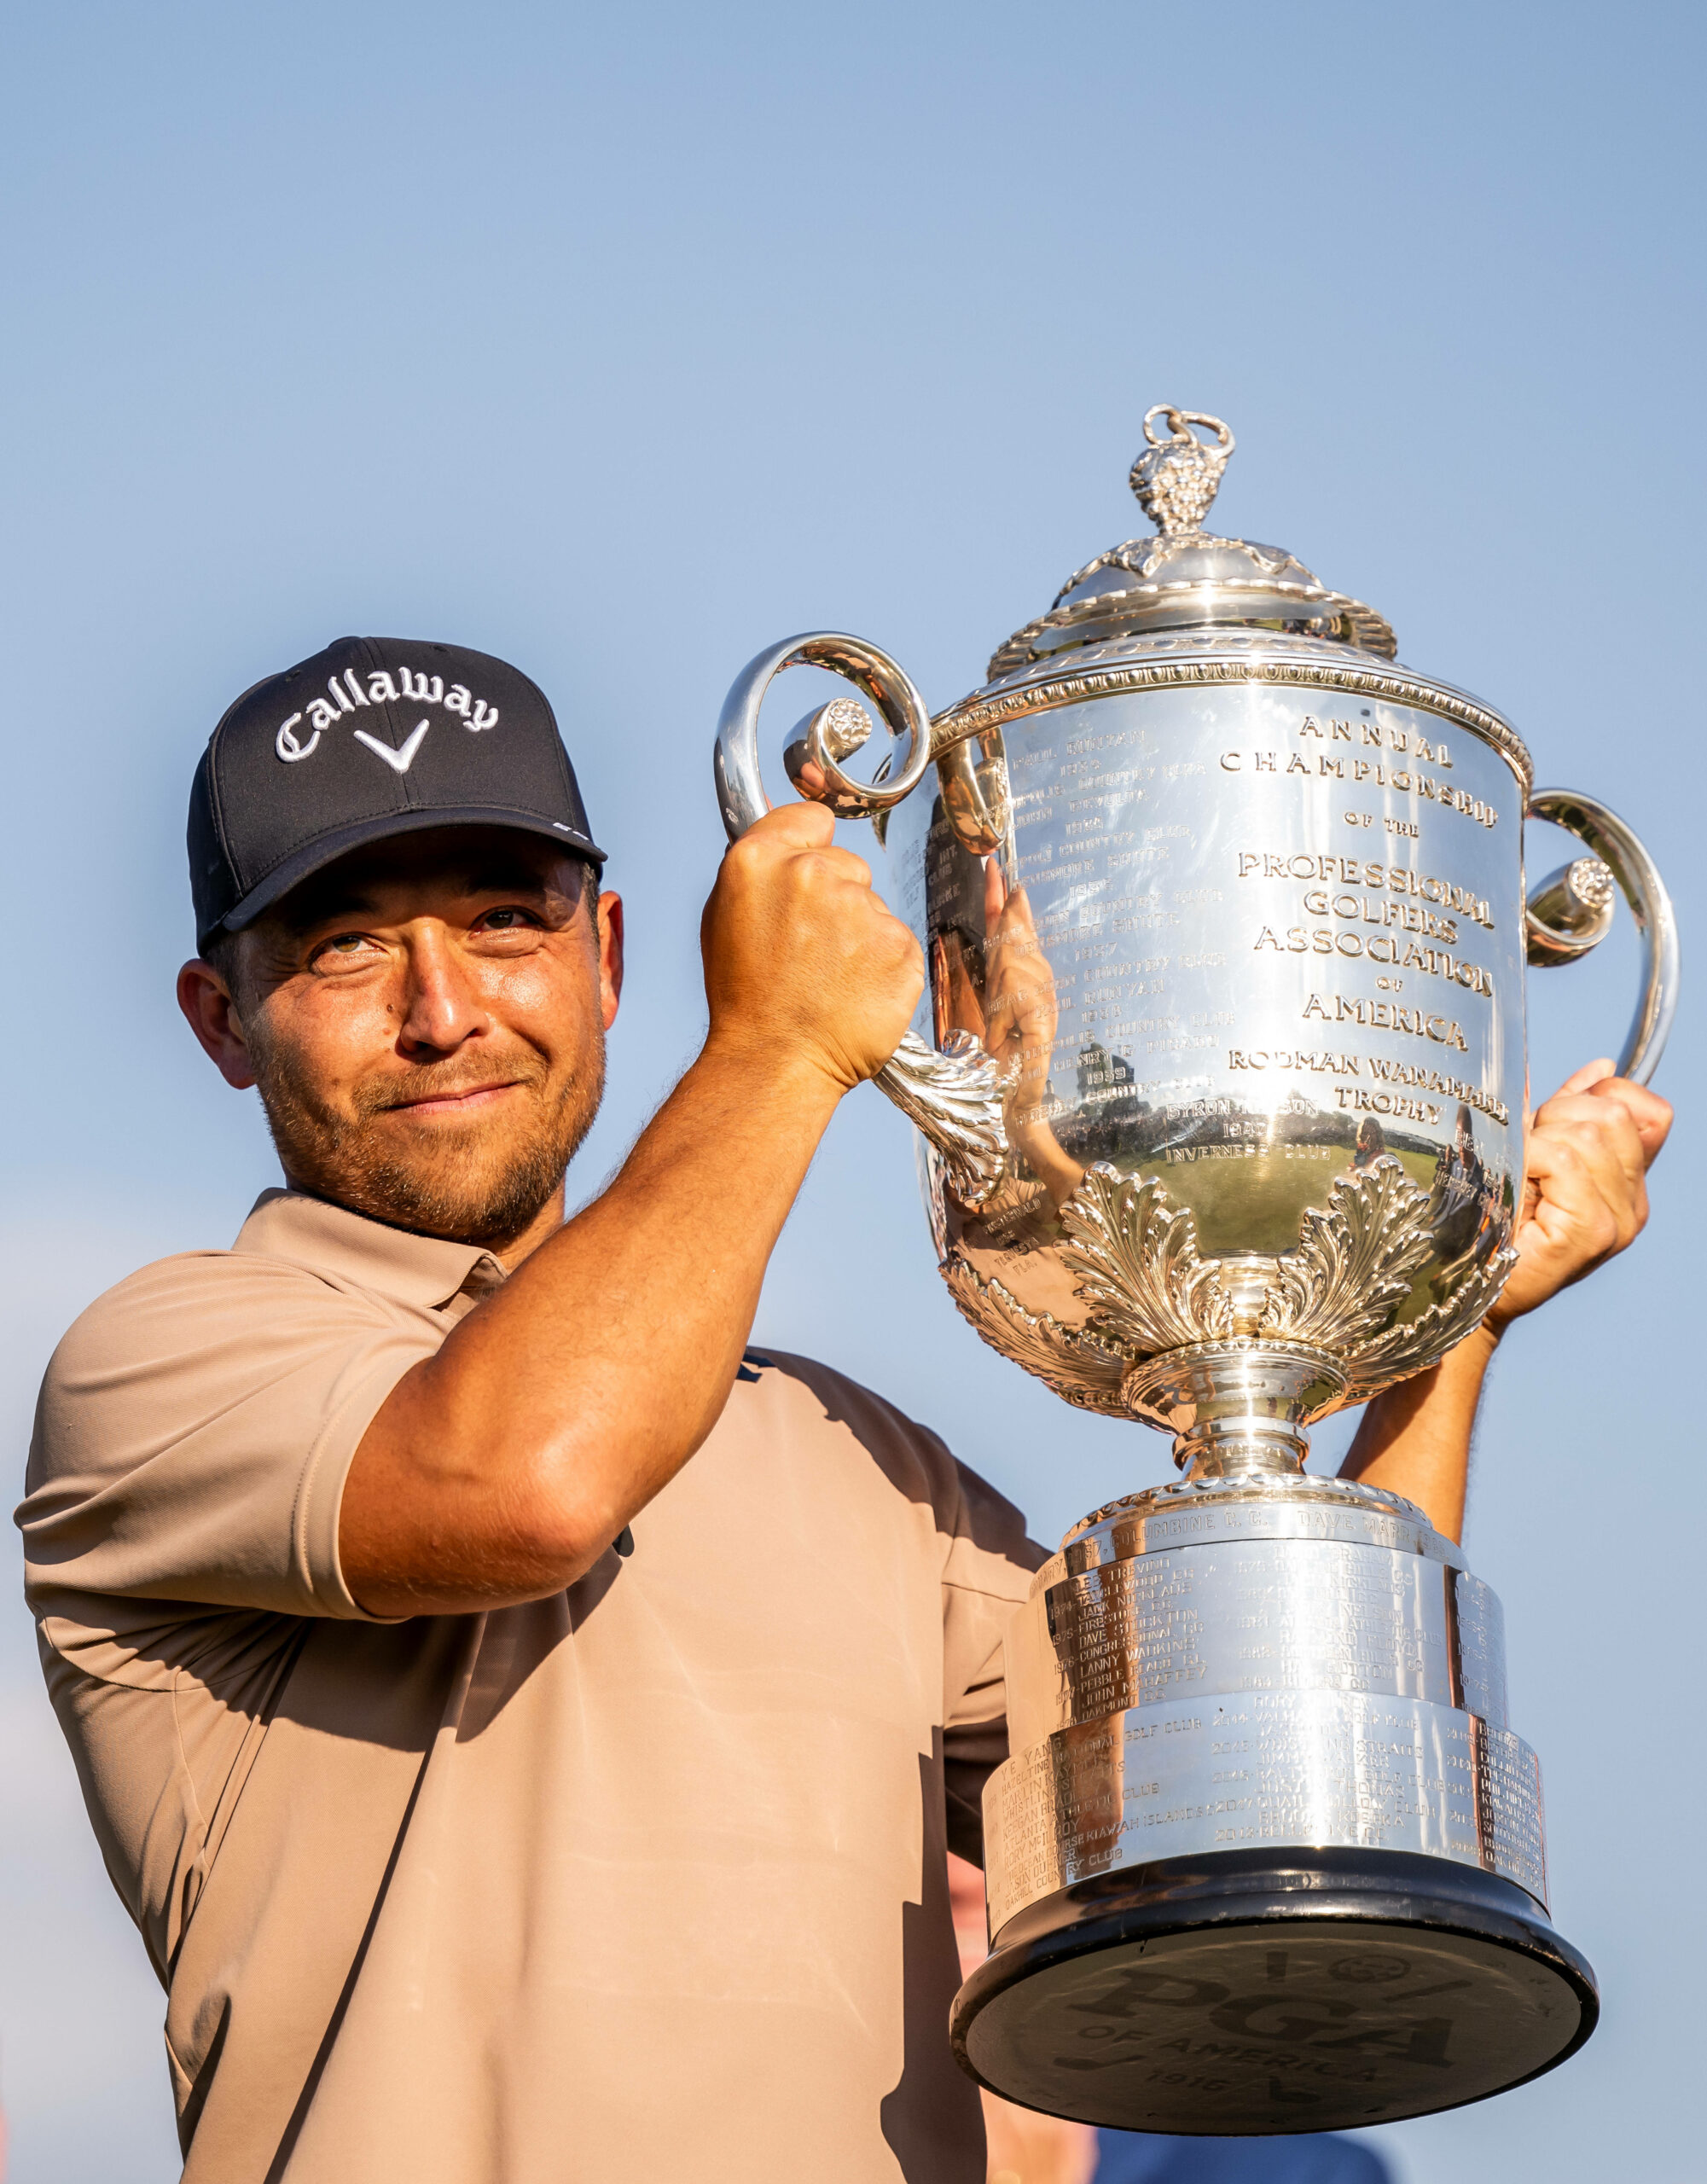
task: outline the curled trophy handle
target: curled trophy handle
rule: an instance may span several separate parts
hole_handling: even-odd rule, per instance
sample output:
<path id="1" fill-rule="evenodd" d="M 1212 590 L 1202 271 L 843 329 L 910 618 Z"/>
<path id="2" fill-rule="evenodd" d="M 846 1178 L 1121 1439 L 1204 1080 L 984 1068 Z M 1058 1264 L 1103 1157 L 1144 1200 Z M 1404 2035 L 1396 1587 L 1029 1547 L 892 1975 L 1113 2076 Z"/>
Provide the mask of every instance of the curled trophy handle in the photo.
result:
<path id="1" fill-rule="evenodd" d="M 747 664 L 730 689 L 720 718 L 714 764 L 720 806 L 730 841 L 734 841 L 771 808 L 764 788 L 758 755 L 758 725 L 762 702 L 771 680 L 789 667 L 810 665 L 842 675 L 873 700 L 894 736 L 909 738 L 905 758 L 880 785 L 863 785 L 844 773 L 838 761 L 866 741 L 870 726 L 855 701 L 842 700 L 823 707 L 803 723 L 806 752 L 826 784 L 822 791 L 806 788 L 797 771 L 793 776 L 803 793 L 829 804 L 839 816 L 872 816 L 899 804 L 920 781 L 930 761 L 930 720 L 924 700 L 909 677 L 890 656 L 862 639 L 840 632 L 812 632 L 794 636 L 765 649 Z"/>
<path id="2" fill-rule="evenodd" d="M 1675 1016 L 1680 979 L 1680 951 L 1676 918 L 1668 891 L 1648 851 L 1633 830 L 1609 808 L 1585 793 L 1550 788 L 1532 794 L 1525 816 L 1559 826 L 1579 837 L 1591 853 L 1548 876 L 1530 897 L 1526 912 L 1526 954 L 1532 967 L 1547 967 L 1573 961 L 1588 952 L 1611 929 L 1612 883 L 1623 893 L 1642 938 L 1644 951 L 1643 987 L 1617 1072 L 1642 1085 L 1650 1080 L 1663 1054 Z"/>
<path id="3" fill-rule="evenodd" d="M 875 816 L 899 804 L 917 785 L 931 761 L 930 719 L 923 699 L 903 668 L 880 648 L 844 632 L 814 632 L 794 636 L 767 648 L 748 663 L 730 689 L 719 723 L 713 768 L 719 803 L 730 841 L 736 841 L 770 809 L 758 758 L 758 723 L 764 696 L 773 678 L 790 666 L 813 665 L 840 674 L 873 700 L 895 737 L 908 737 L 905 758 L 879 785 L 863 785 L 845 774 L 838 762 L 868 740 L 870 723 L 855 700 L 837 699 L 803 723 L 803 746 L 790 748 L 790 772 L 801 793 L 827 804 L 839 816 Z M 909 1031 L 874 1081 L 938 1149 L 955 1196 L 970 1210 L 982 1205 L 1002 1178 L 1008 1151 L 1002 1102 L 1004 1073 L 974 1037 L 953 1033 L 940 1054 Z M 807 763 L 816 769 L 822 789 L 804 776 Z"/>

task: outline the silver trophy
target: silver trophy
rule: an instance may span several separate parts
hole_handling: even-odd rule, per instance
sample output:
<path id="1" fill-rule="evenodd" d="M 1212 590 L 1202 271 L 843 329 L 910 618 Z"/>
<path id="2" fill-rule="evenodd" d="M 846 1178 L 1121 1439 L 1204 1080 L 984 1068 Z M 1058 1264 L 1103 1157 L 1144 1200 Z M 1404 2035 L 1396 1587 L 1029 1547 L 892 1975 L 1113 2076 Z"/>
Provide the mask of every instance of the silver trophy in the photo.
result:
<path id="1" fill-rule="evenodd" d="M 1538 1761 L 1507 1724 L 1501 1606 L 1414 1504 L 1303 1469 L 1309 1425 L 1432 1364 L 1478 1324 L 1504 1281 L 1524 1162 L 1524 967 L 1574 961 L 1606 934 L 1621 891 L 1645 941 L 1645 982 L 1619 1069 L 1646 1082 L 1663 1048 L 1678 988 L 1675 923 L 1660 876 L 1629 828 L 1588 796 L 1533 789 L 1530 753 L 1505 718 L 1460 690 L 1397 665 L 1390 624 L 1278 549 L 1202 528 L 1234 440 L 1219 420 L 1164 406 L 1150 412 L 1131 484 L 1158 532 L 1100 554 L 992 658 L 985 686 L 932 719 L 905 672 L 876 648 L 840 633 L 794 636 L 758 657 L 731 690 L 717 746 L 717 786 L 732 839 L 766 810 L 756 729 L 765 687 L 790 665 L 830 667 L 866 694 L 896 741 L 868 785 L 843 770 L 874 725 L 857 698 L 839 698 L 801 723 L 785 758 L 798 790 L 874 822 L 931 973 L 918 1021 L 878 1081 L 919 1127 L 926 1202 L 944 1279 L 984 1340 L 1079 1407 L 1168 1428 L 1182 1478 L 1094 1511 L 1039 1573 L 1006 1641 L 1012 1751 L 984 1794 L 991 1954 L 955 2002 L 955 2051 L 984 2086 L 1029 2106 L 1119 2129 L 1243 2135 L 1362 2126 L 1474 2101 L 1553 2067 L 1588 2039 L 1599 2007 L 1591 1967 L 1549 1923 Z M 1570 828 L 1588 851 L 1524 896 L 1524 817 Z"/>

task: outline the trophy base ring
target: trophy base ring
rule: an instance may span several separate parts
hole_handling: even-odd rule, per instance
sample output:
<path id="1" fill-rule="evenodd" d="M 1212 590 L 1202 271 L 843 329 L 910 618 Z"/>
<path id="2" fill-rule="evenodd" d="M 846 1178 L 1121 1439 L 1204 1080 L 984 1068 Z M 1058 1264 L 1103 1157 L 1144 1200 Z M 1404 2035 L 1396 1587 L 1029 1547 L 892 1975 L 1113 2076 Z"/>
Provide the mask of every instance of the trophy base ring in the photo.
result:
<path id="1" fill-rule="evenodd" d="M 952 2008 L 951 2035 L 957 2060 L 983 2087 L 1017 2105 L 1107 2128 L 1193 2135 L 1269 2135 L 1360 2128 L 1462 2106 L 1510 2088 L 1564 2063 L 1592 2034 L 1600 2005 L 1593 1972 L 1518 1886 L 1475 1868 L 1414 1853 L 1334 1848 L 1225 1852 L 1159 1862 L 1069 1886 L 1009 1920 L 991 1955 L 963 1985 Z"/>

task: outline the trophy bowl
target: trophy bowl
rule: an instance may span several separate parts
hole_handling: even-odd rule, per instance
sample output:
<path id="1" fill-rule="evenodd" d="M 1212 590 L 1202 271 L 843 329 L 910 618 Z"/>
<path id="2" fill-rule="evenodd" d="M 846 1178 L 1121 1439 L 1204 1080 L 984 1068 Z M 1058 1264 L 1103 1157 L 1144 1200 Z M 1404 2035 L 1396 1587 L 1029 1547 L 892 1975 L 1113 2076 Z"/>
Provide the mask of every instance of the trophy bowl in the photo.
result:
<path id="1" fill-rule="evenodd" d="M 897 664 L 841 632 L 795 636 L 758 656 L 731 690 L 717 742 L 717 792 L 732 837 L 765 810 L 756 732 L 764 691 L 790 665 L 829 666 L 863 693 L 897 741 L 871 783 L 843 770 L 874 724 L 857 699 L 839 699 L 803 721 L 785 759 L 798 791 L 873 821 L 930 970 L 918 1020 L 878 1082 L 918 1124 L 924 1194 L 942 1273 L 984 1340 L 1077 1406 L 1166 1428 L 1182 1477 L 1087 1516 L 1040 1571 L 1006 1639 L 1010 1751 L 984 1798 L 990 1954 L 955 2000 L 951 2037 L 967 2071 L 1006 2099 L 1104 2126 L 1179 2133 L 1271 2133 L 1367 2125 L 1478 2100 L 1558 2065 L 1589 2036 L 1599 2006 L 1591 1968 L 1550 1925 L 1538 1762 L 1508 1725 L 1500 1604 L 1419 1508 L 1385 1491 L 1304 1472 L 1309 1425 L 1439 1361 L 1485 1314 L 1507 1273 L 1524 1174 L 1525 969 L 1573 961 L 1605 937 L 1622 892 L 1644 938 L 1645 974 L 1620 1072 L 1646 1081 L 1676 1002 L 1677 936 L 1667 892 L 1637 837 L 1593 798 L 1535 788 L 1524 743 L 1480 700 L 1396 663 L 1390 625 L 1280 549 L 1202 529 L 1234 439 L 1220 420 L 1158 406 L 1131 481 L 1158 531 L 1097 556 L 993 657 L 985 685 L 934 719 Z M 1524 895 L 1525 816 L 1571 829 L 1587 851 Z"/>

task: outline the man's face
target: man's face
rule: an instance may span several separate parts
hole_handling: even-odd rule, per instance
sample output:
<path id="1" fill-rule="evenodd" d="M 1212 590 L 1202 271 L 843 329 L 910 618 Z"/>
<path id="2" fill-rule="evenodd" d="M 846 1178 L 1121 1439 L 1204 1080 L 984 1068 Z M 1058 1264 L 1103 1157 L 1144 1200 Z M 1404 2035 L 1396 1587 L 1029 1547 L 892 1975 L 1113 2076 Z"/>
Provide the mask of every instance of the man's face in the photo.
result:
<path id="1" fill-rule="evenodd" d="M 620 901 L 584 888 L 584 866 L 540 839 L 498 828 L 456 828 L 407 835 L 356 853 L 314 876 L 237 938 L 223 976 L 206 962 L 184 967 L 179 999 L 197 1035 L 233 1084 L 258 1084 L 287 1178 L 316 1194 L 411 1230 L 504 1250 L 552 1221 L 564 1170 L 594 1118 L 603 1090 L 604 1032 L 614 1018 L 622 980 Z"/>

